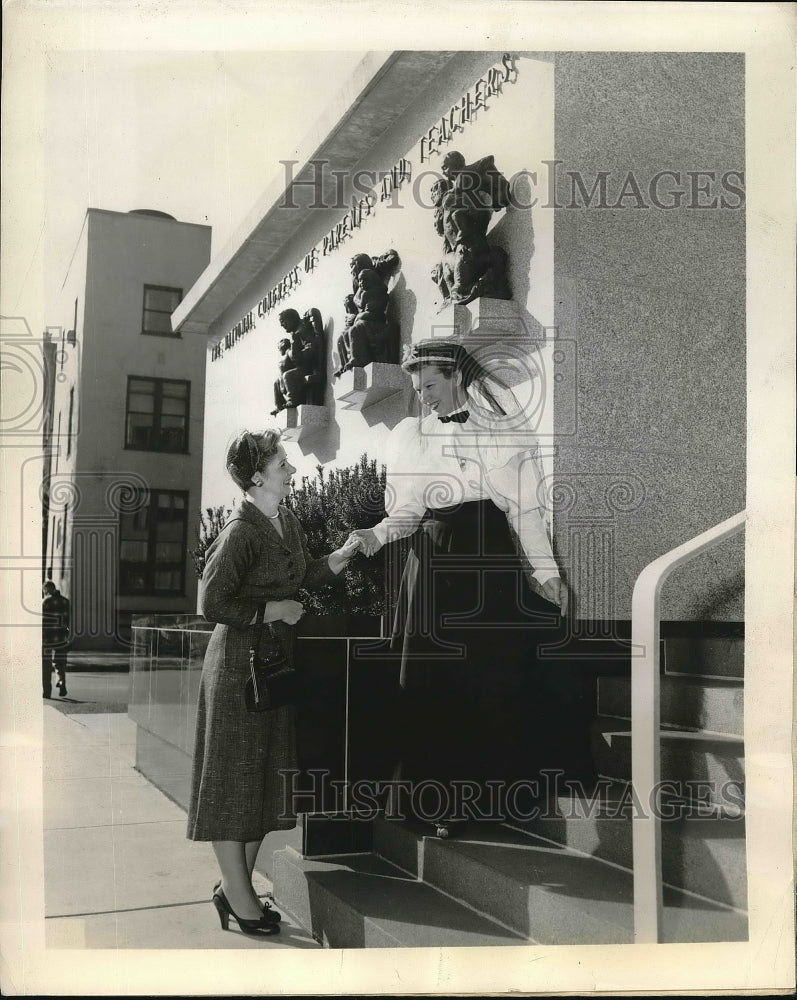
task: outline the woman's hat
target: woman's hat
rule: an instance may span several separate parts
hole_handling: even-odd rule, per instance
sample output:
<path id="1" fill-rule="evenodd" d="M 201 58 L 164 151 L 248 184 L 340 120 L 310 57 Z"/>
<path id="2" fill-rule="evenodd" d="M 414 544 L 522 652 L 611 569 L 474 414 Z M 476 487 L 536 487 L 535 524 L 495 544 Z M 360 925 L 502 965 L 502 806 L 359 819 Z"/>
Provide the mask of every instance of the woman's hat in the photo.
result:
<path id="1" fill-rule="evenodd" d="M 458 342 L 433 339 L 412 344 L 405 347 L 401 366 L 405 371 L 410 372 L 425 364 L 444 364 L 451 365 L 457 368 L 462 368 L 467 362 L 472 360 L 467 351 Z"/>

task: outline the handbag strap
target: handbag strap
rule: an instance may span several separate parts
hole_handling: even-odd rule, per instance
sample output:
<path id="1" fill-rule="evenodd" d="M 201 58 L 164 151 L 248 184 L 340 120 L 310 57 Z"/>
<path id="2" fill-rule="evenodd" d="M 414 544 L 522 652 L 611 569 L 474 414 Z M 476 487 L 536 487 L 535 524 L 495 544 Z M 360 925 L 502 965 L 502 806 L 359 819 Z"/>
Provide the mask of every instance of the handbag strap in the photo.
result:
<path id="1" fill-rule="evenodd" d="M 262 638 L 263 632 L 267 629 L 272 639 L 277 640 L 277 637 L 272 627 L 272 623 L 263 621 L 262 617 L 265 611 L 265 604 L 258 606 L 258 616 L 256 621 L 252 626 L 252 646 L 258 649 Z"/>

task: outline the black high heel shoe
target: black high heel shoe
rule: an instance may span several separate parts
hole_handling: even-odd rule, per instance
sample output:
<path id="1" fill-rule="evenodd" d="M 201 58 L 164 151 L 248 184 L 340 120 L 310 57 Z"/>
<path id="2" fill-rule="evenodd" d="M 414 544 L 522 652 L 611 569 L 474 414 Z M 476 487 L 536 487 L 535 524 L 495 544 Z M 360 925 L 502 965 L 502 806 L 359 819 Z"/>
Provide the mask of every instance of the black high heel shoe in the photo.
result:
<path id="1" fill-rule="evenodd" d="M 268 901 L 262 900 L 261 904 L 263 911 L 263 915 L 266 920 L 274 923 L 278 923 L 282 920 L 282 916 Z M 213 892 L 214 894 L 221 888 L 221 880 L 218 880 L 213 887 Z"/>
<path id="2" fill-rule="evenodd" d="M 280 930 L 279 925 L 262 917 L 258 919 L 245 919 L 238 916 L 232 909 L 222 889 L 220 888 L 213 893 L 212 901 L 218 913 L 222 929 L 226 931 L 229 927 L 229 919 L 231 915 L 237 922 L 241 931 L 246 934 L 268 936 L 277 934 Z"/>

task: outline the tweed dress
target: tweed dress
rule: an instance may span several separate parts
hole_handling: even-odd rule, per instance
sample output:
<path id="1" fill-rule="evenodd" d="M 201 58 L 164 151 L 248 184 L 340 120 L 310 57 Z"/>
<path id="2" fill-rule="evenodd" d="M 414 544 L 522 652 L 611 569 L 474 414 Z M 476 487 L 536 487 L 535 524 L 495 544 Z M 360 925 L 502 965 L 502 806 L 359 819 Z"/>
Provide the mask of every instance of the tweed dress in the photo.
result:
<path id="1" fill-rule="evenodd" d="M 264 713 L 248 713 L 242 697 L 249 667 L 249 650 L 253 632 L 250 622 L 266 601 L 294 599 L 300 585 L 312 589 L 337 579 L 329 568 L 327 558 L 311 559 L 300 523 L 289 510 L 279 507 L 283 538 L 271 522 L 251 501 L 241 501 L 233 516 L 209 548 L 201 586 L 201 611 L 208 621 L 217 623 L 207 648 L 200 680 L 187 834 L 190 840 L 252 842 L 260 839 L 271 830 L 292 828 L 296 818 L 285 811 L 280 771 L 297 768 L 294 709 L 291 705 Z M 289 661 L 293 661 L 293 628 L 282 621 L 273 624 L 281 639 Z"/>

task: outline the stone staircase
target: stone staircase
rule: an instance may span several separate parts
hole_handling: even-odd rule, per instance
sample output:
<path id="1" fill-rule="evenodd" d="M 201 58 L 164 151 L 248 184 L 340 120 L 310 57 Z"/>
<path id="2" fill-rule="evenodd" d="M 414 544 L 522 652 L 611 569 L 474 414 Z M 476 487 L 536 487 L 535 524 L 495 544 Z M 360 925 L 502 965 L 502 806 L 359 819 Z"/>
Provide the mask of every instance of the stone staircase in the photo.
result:
<path id="1" fill-rule="evenodd" d="M 587 788 L 562 782 L 540 815 L 510 824 L 473 824 L 463 836 L 443 841 L 432 836 L 430 827 L 379 819 L 372 826 L 369 851 L 310 858 L 290 846 L 274 855 L 273 879 L 277 901 L 327 947 L 367 947 L 614 943 L 633 942 L 632 816 L 634 805 L 630 782 L 630 677 L 600 676 L 593 739 L 599 781 Z M 723 637 L 666 639 L 662 682 L 662 780 L 675 782 L 662 799 L 669 818 L 661 823 L 664 888 L 663 940 L 672 943 L 747 939 L 742 722 L 743 639 Z"/>

